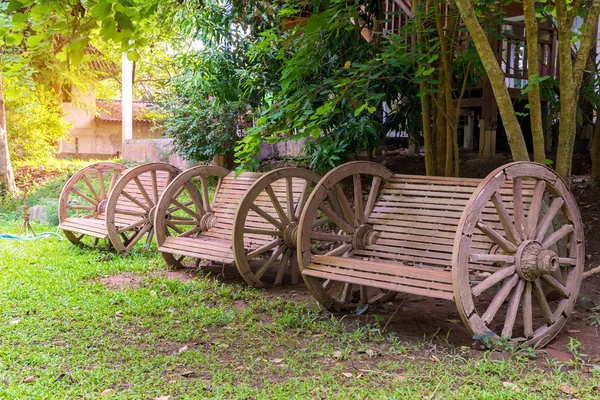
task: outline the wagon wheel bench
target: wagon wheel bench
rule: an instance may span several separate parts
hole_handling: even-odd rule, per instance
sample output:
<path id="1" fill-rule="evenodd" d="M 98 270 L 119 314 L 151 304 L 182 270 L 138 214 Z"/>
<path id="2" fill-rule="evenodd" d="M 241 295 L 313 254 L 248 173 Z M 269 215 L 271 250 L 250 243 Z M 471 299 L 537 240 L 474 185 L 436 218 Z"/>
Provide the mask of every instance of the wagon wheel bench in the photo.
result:
<path id="1" fill-rule="evenodd" d="M 508 338 L 514 343 L 542 346 L 551 340 L 564 325 L 573 308 L 580 288 L 584 263 L 584 239 L 581 220 L 575 200 L 565 183 L 549 168 L 535 163 L 523 162 L 511 163 L 495 170 L 483 180 L 403 175 L 394 174 L 382 166 L 368 162 L 352 162 L 336 168 L 325 175 L 310 195 L 300 219 L 298 228 L 299 266 L 307 286 L 318 301 L 328 309 L 340 310 L 375 301 L 386 294 L 398 292 L 454 301 L 462 320 L 472 334 Z"/>
<path id="2" fill-rule="evenodd" d="M 153 163 L 145 164 L 126 170 L 123 165 L 110 162 L 101 162 L 85 167 L 73 175 L 67 182 L 61 193 L 59 201 L 59 227 L 70 241 L 77 245 L 85 247 L 96 247 L 102 243 L 111 247 L 120 252 L 130 251 L 146 234 L 146 248 L 150 243 L 154 233 L 153 224 L 156 205 L 166 186 L 180 171 L 174 166 L 164 163 Z"/>
<path id="3" fill-rule="evenodd" d="M 300 168 L 283 168 L 265 174 L 246 172 L 237 175 L 224 168 L 213 166 L 198 166 L 182 172 L 166 189 L 158 204 L 155 219 L 156 237 L 160 252 L 167 263 L 174 267 L 197 265 L 202 260 L 223 264 L 235 264 L 243 278 L 249 284 L 257 287 L 281 285 L 286 275 L 290 276 L 292 283 L 297 283 L 299 279 L 296 251 L 297 221 L 311 191 L 318 182 L 319 176 L 308 170 Z"/>

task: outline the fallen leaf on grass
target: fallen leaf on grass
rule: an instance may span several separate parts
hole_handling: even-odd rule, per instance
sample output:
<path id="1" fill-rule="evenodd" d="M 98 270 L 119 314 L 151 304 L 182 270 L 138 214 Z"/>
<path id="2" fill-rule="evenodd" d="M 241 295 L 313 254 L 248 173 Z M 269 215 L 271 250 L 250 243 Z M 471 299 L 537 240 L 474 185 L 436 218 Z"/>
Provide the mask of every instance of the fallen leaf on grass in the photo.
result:
<path id="1" fill-rule="evenodd" d="M 195 372 L 191 370 L 187 370 L 189 371 L 186 371 L 182 373 L 181 372 L 181 376 L 186 377 L 191 377 L 196 374 L 195 373 Z"/>
<path id="2" fill-rule="evenodd" d="M 184 352 L 188 350 L 188 346 L 186 346 L 188 345 L 184 346 L 177 351 L 180 353 Z"/>
<path id="3" fill-rule="evenodd" d="M 461 320 L 457 319 L 449 319 L 446 321 L 454 324 L 460 324 L 462 323 Z"/>
<path id="4" fill-rule="evenodd" d="M 377 351 L 372 349 L 368 349 L 367 351 L 366 349 L 366 354 L 371 358 L 377 356 L 378 354 L 378 352 Z"/>
<path id="5" fill-rule="evenodd" d="M 37 379 L 33 376 L 29 376 L 25 377 L 21 382 L 24 383 L 30 383 L 35 381 Z"/>
<path id="6" fill-rule="evenodd" d="M 161 396 L 159 397 L 158 397 L 154 400 L 169 400 L 170 398 L 170 396 Z"/>
<path id="7" fill-rule="evenodd" d="M 580 333 L 581 331 L 582 330 L 578 330 L 572 329 L 574 330 L 567 330 L 568 333 Z"/>
<path id="8" fill-rule="evenodd" d="M 271 362 L 275 364 L 279 364 L 283 362 L 283 359 L 279 358 L 275 359 L 272 359 Z"/>
<path id="9" fill-rule="evenodd" d="M 100 394 L 100 396 L 106 396 L 111 394 L 115 391 L 112 389 L 107 389 L 103 390 Z"/>
<path id="10" fill-rule="evenodd" d="M 341 359 L 342 357 L 342 352 L 338 350 L 332 352 L 332 356 L 337 359 Z"/>
<path id="11" fill-rule="evenodd" d="M 521 391 L 521 388 L 515 384 L 511 382 L 503 382 L 503 386 L 506 388 L 508 388 L 518 393 L 519 392 Z"/>
<path id="12" fill-rule="evenodd" d="M 578 392 L 578 389 L 577 389 L 564 384 L 560 386 L 560 390 L 565 393 L 568 394 L 574 394 Z"/>
<path id="13" fill-rule="evenodd" d="M 353 376 L 353 374 L 349 372 L 342 372 L 343 373 L 341 374 L 347 378 L 352 378 Z"/>

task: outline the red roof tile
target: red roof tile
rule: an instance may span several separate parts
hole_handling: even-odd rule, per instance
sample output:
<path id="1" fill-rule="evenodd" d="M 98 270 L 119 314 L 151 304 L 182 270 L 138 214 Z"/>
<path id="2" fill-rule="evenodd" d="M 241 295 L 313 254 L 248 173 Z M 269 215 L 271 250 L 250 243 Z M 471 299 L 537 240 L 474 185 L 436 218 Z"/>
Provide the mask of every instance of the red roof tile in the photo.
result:
<path id="1" fill-rule="evenodd" d="M 122 121 L 122 109 L 121 100 L 116 100 L 96 99 L 96 119 L 103 121 L 109 121 L 118 122 Z M 133 120 L 136 122 L 152 122 L 148 115 L 148 113 L 156 109 L 155 103 L 142 101 L 133 101 Z"/>

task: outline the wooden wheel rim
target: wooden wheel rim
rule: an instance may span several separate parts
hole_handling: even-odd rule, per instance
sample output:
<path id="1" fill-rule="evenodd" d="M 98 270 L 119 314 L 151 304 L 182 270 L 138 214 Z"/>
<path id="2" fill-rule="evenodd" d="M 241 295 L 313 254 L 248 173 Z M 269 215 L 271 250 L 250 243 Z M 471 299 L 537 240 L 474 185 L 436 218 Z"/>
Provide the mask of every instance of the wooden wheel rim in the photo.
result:
<path id="1" fill-rule="evenodd" d="M 126 252 L 131 250 L 142 237 L 147 236 L 146 244 L 149 245 L 154 235 L 154 217 L 156 205 L 159 201 L 161 193 L 158 188 L 157 177 L 157 172 L 163 171 L 168 173 L 167 181 L 170 181 L 179 174 L 180 170 L 174 166 L 166 163 L 148 163 L 127 170 L 115 185 L 108 199 L 106 209 L 106 225 L 109 238 L 116 251 L 121 252 Z M 134 214 L 138 220 L 125 227 L 117 225 L 115 217 L 122 212 L 118 208 L 118 203 L 121 198 L 134 202 L 142 209 Z M 126 186 L 132 182 L 135 182 L 139 190 L 143 195 L 143 199 L 132 199 L 132 195 L 125 192 Z M 150 172 L 152 179 L 152 186 L 147 188 L 141 183 L 139 178 L 142 174 Z M 128 233 L 132 235 L 126 240 L 122 237 Z"/>
<path id="2" fill-rule="evenodd" d="M 191 184 L 192 180 L 199 177 L 205 177 L 201 182 L 205 182 L 208 177 L 213 176 L 218 177 L 220 181 L 231 172 L 225 168 L 214 166 L 197 166 L 186 170 L 173 179 L 165 189 L 157 205 L 154 218 L 155 236 L 158 247 L 163 245 L 166 239 L 170 234 L 167 228 L 167 216 L 169 208 L 171 208 L 173 199 L 185 188 L 191 196 L 196 196 L 196 202 L 201 201 L 202 196 L 195 185 Z M 167 264 L 173 267 L 180 268 L 183 266 L 180 260 L 173 254 L 161 251 L 161 255 Z M 217 192 L 218 190 L 219 184 L 217 184 Z M 200 214 L 201 217 L 205 214 Z"/>
<path id="3" fill-rule="evenodd" d="M 94 208 L 86 217 L 93 217 L 101 213 L 106 205 L 108 197 L 115 185 L 121 173 L 126 168 L 123 165 L 111 162 L 100 162 L 85 167 L 75 173 L 67 182 L 63 188 L 59 197 L 58 216 L 60 223 L 64 222 L 68 216 L 67 213 L 71 196 L 82 197 L 74 192 L 75 187 L 79 182 L 84 181 L 86 185 L 94 184 L 94 178 L 101 182 L 91 196 L 97 204 L 92 204 L 89 200 L 85 200 Z M 86 247 L 96 247 L 101 242 L 95 239 L 92 245 L 83 242 L 82 238 L 87 235 L 78 235 L 73 232 L 66 230 L 62 230 L 66 237 L 73 243 L 79 246 Z M 111 173 L 111 178 L 107 188 L 104 181 L 104 174 Z M 87 176 L 91 172 L 95 172 L 95 178 Z"/>
<path id="4" fill-rule="evenodd" d="M 300 168 L 282 168 L 270 172 L 261 177 L 253 184 L 244 197 L 236 212 L 234 228 L 232 234 L 235 262 L 239 272 L 248 284 L 257 287 L 271 286 L 262 278 L 262 274 L 271 266 L 279 266 L 280 271 L 290 270 L 292 275 L 292 283 L 296 283 L 299 270 L 296 265 L 297 259 L 296 251 L 297 246 L 292 245 L 296 238 L 297 222 L 305 205 L 311 188 L 318 184 L 320 176 L 306 169 Z M 279 210 L 277 217 L 271 216 L 271 225 L 275 228 L 276 236 L 272 236 L 271 243 L 265 253 L 274 248 L 273 259 L 264 260 L 256 273 L 251 269 L 248 255 L 253 253 L 245 244 L 244 235 L 246 228 L 246 221 L 251 209 L 262 213 L 266 212 L 255 203 L 258 196 L 265 191 L 269 196 L 274 195 L 272 184 L 281 180 L 285 180 L 286 189 L 285 208 L 276 200 L 271 199 L 272 205 Z M 303 189 L 296 199 L 293 190 L 293 179 L 300 179 L 304 181 Z M 282 282 L 284 272 L 278 272 L 275 282 L 272 286 L 276 286 Z M 281 253 L 281 258 L 279 262 L 274 259 Z M 296 204 L 291 208 L 286 206 L 289 204 Z M 262 217 L 266 222 L 270 221 Z"/>
<path id="5" fill-rule="evenodd" d="M 475 335 L 491 335 L 496 339 L 503 337 L 520 344 L 542 346 L 550 341 L 564 325 L 575 304 L 581 284 L 585 252 L 582 223 L 576 202 L 566 184 L 550 169 L 542 165 L 528 162 L 515 162 L 497 169 L 482 181 L 470 199 L 459 223 L 453 251 L 453 276 L 455 301 L 460 315 L 467 328 Z M 496 237 L 493 229 L 481 222 L 482 212 L 491 200 L 499 216 L 500 223 L 504 232 L 502 236 L 509 244 L 499 239 L 495 239 L 504 247 L 510 247 L 511 242 L 514 249 L 500 249 L 501 254 L 490 256 L 507 262 L 477 286 L 471 288 L 467 264 L 473 260 L 472 246 L 474 234 L 478 231 Z M 562 298 L 554 310 L 550 308 L 540 282 L 549 283 L 549 277 L 555 281 L 553 275 L 541 273 L 526 278 L 519 270 L 524 247 L 530 246 L 532 241 L 539 244 L 545 249 L 552 247 L 557 240 L 568 239 L 568 256 L 560 258 L 560 263 L 566 265 L 566 277 L 563 281 L 549 285 L 561 294 Z M 483 313 L 476 309 L 474 297 L 502 282 L 501 287 Z M 501 336 L 487 327 L 510 294 L 504 325 Z M 511 180 L 515 211 L 511 217 L 508 213 L 499 191 L 503 184 Z M 524 180 L 534 180 L 530 207 L 526 212 L 522 200 L 521 188 Z M 532 293 L 546 322 L 536 329 L 533 325 Z M 560 210 L 566 221 L 561 228 L 546 237 L 547 230 Z M 523 338 L 515 337 L 513 330 L 519 309 L 523 317 Z M 555 197 L 544 217 L 539 218 L 545 192 Z M 514 269 L 509 261 L 515 261 Z M 483 259 L 491 260 L 484 255 Z M 483 289 L 477 289 L 480 284 Z"/>
<path id="6" fill-rule="evenodd" d="M 310 264 L 313 257 L 312 251 L 311 238 L 314 223 L 322 204 L 331 196 L 334 189 L 343 179 L 359 175 L 371 176 L 379 182 L 372 200 L 370 194 L 367 204 L 363 204 L 365 215 L 364 220 L 366 221 L 385 182 L 389 180 L 393 174 L 386 168 L 376 163 L 361 161 L 355 161 L 335 168 L 325 175 L 317 185 L 309 197 L 299 222 L 297 242 L 298 246 L 297 254 L 300 271 L 302 271 Z M 332 310 L 346 310 L 356 307 L 356 303 L 340 301 L 329 293 L 328 289 L 323 287 L 320 279 L 308 276 L 302 275 L 307 286 L 318 302 L 326 308 Z M 384 301 L 388 300 L 395 296 L 395 292 L 385 293 L 377 299 Z"/>

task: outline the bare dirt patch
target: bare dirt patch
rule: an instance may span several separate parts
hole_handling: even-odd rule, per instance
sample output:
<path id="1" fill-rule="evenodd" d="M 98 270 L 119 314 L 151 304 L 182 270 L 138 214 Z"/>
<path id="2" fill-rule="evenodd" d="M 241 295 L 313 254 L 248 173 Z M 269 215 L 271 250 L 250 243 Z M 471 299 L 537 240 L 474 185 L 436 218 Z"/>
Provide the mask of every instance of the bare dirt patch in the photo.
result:
<path id="1" fill-rule="evenodd" d="M 144 278 L 144 276 L 132 274 L 116 274 L 118 275 L 102 276 L 99 280 L 102 285 L 107 286 L 114 289 L 123 290 L 127 288 L 134 288 L 139 287 L 141 283 Z"/>

